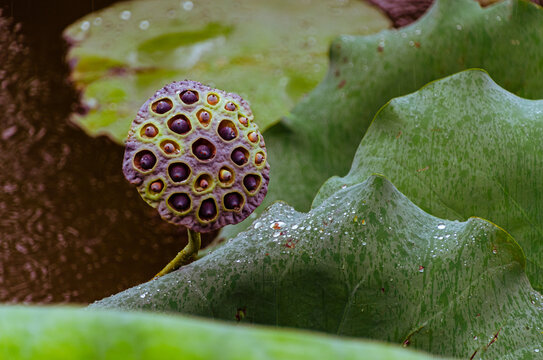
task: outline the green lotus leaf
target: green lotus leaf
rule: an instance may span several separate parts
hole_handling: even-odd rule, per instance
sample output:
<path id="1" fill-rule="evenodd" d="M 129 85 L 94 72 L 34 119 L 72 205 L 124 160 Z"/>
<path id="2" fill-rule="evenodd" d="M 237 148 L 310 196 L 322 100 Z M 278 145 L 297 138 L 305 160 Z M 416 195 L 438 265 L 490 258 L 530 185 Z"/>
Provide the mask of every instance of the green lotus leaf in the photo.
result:
<path id="1" fill-rule="evenodd" d="M 412 347 L 439 355 L 467 358 L 474 354 L 487 359 L 516 359 L 533 354 L 542 347 L 543 297 L 532 289 L 524 272 L 525 258 L 518 244 L 503 230 L 481 218 L 472 218 L 465 222 L 443 220 L 425 213 L 404 196 L 387 180 L 380 176 L 371 176 L 368 180 L 339 190 L 307 213 L 301 213 L 282 203 L 274 204 L 244 232 L 203 258 L 175 272 L 97 302 L 91 308 L 113 308 L 179 312 L 227 320 L 311 329 L 335 334 L 371 338 Z"/>
<path id="2" fill-rule="evenodd" d="M 285 120 L 265 132 L 271 168 L 271 180 L 266 205 L 280 198 L 301 211 L 307 210 L 319 188 L 330 176 L 347 174 L 356 149 L 377 110 L 392 98 L 413 92 L 429 82 L 468 68 L 484 68 L 503 87 L 517 95 L 534 99 L 543 98 L 543 12 L 542 8 L 526 1 L 505 1 L 483 8 L 474 0 L 437 0 L 425 16 L 407 27 L 395 30 L 385 30 L 377 34 L 365 36 L 342 36 L 332 43 L 330 54 L 330 66 L 324 81 L 296 106 Z M 234 234 L 249 223 L 245 223 L 224 234 Z"/>
<path id="3" fill-rule="evenodd" d="M 375 172 L 385 174 L 412 200 L 423 209 L 442 218 L 464 220 L 473 215 L 482 216 L 502 226 L 519 242 L 527 256 L 527 273 L 534 288 L 543 289 L 543 186 L 543 104 L 542 100 L 528 100 L 515 96 L 499 86 L 483 71 L 469 70 L 430 84 L 414 94 L 392 100 L 379 111 L 359 147 L 350 172 L 344 178 L 334 177 L 325 184 L 314 202 L 316 206 L 345 184 L 355 184 Z"/>
<path id="4" fill-rule="evenodd" d="M 88 112 L 84 114 L 73 114 L 72 119 L 91 135 L 106 134 L 121 144 L 140 105 L 159 88 L 175 80 L 192 79 L 221 89 L 238 93 L 251 102 L 255 117 L 262 130 L 286 114 L 295 103 L 322 79 L 327 67 L 327 49 L 333 38 L 342 33 L 367 34 L 387 27 L 391 24 L 386 17 L 373 7 L 361 1 L 343 1 L 327 0 L 314 7 L 304 0 L 286 1 L 247 0 L 243 1 L 195 1 L 163 0 L 159 2 L 135 0 L 117 4 L 84 17 L 67 28 L 63 34 L 71 46 L 66 59 L 72 66 L 71 78 L 82 94 L 82 103 Z"/>
<path id="5" fill-rule="evenodd" d="M 346 339 L 303 331 L 274 329 L 254 326 L 234 326 L 215 321 L 176 316 L 108 311 L 86 311 L 75 308 L 50 308 L 1 306 L 0 311 L 0 358 L 12 360 L 32 360 L 41 359 L 72 360 L 187 359 L 209 360 L 214 359 L 252 359 L 256 360 L 273 359 L 327 359 L 424 360 L 434 358 L 419 352 L 410 351 L 397 346 L 375 342 Z"/>

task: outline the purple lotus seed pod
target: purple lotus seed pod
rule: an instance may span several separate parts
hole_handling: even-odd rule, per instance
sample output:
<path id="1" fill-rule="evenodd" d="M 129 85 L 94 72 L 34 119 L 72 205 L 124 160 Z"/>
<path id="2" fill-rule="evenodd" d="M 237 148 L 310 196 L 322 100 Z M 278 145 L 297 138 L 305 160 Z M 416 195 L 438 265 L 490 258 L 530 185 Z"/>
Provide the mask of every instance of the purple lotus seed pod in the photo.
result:
<path id="1" fill-rule="evenodd" d="M 123 167 L 125 177 L 137 187 L 143 199 L 158 210 L 161 216 L 168 221 L 202 233 L 218 229 L 229 224 L 236 224 L 249 216 L 265 197 L 269 180 L 269 166 L 263 137 L 259 131 L 247 102 L 237 95 L 208 87 L 193 81 L 173 82 L 161 89 L 142 106 L 133 122 L 127 139 Z"/>

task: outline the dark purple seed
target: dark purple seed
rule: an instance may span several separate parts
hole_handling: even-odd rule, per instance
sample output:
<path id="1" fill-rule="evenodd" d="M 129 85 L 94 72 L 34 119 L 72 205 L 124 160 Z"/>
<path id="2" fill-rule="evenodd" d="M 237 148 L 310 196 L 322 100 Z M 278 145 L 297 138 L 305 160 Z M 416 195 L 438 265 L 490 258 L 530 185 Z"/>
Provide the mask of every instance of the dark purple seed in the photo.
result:
<path id="1" fill-rule="evenodd" d="M 174 164 L 169 167 L 169 174 L 171 178 L 174 182 L 179 182 L 184 180 L 188 178 L 189 174 L 189 170 L 187 166 L 183 164 Z"/>
<path id="2" fill-rule="evenodd" d="M 189 131 L 190 131 L 190 126 L 187 120 L 180 118 L 179 119 L 175 119 L 171 124 L 170 126 L 171 130 L 179 134 L 183 134 Z"/>
<path id="3" fill-rule="evenodd" d="M 190 205 L 190 199 L 188 195 L 186 194 L 175 194 L 169 198 L 169 203 L 175 210 L 179 211 L 183 211 L 188 209 Z"/>
<path id="4" fill-rule="evenodd" d="M 216 212 L 216 207 L 215 202 L 211 199 L 207 199 L 203 201 L 199 211 L 199 215 L 201 219 L 208 220 L 212 219 L 215 217 L 217 210 Z"/>
<path id="5" fill-rule="evenodd" d="M 234 150 L 231 156 L 232 159 L 234 163 L 241 166 L 242 165 L 247 161 L 247 159 L 243 151 L 242 151 L 238 149 Z"/>
<path id="6" fill-rule="evenodd" d="M 192 104 L 198 101 L 198 95 L 193 92 L 189 90 L 187 91 L 186 91 L 181 95 L 181 99 L 184 103 L 188 104 Z"/>
<path id="7" fill-rule="evenodd" d="M 169 102 L 165 101 L 159 101 L 156 106 L 155 111 L 155 112 L 159 114 L 163 114 L 169 111 L 172 107 Z"/>
<path id="8" fill-rule="evenodd" d="M 154 155 L 150 153 L 146 153 L 140 157 L 140 165 L 142 169 L 147 170 L 151 169 L 155 164 L 156 163 L 156 159 Z"/>
<path id="9" fill-rule="evenodd" d="M 195 150 L 195 154 L 198 158 L 202 160 L 206 160 L 210 158 L 212 154 L 212 152 L 209 146 L 205 144 L 201 144 L 197 146 Z"/>
<path id="10" fill-rule="evenodd" d="M 227 141 L 234 139 L 236 136 L 235 130 L 228 126 L 225 126 L 219 129 L 219 134 L 221 137 L 222 138 Z"/>
<path id="11" fill-rule="evenodd" d="M 258 180 L 257 180 L 256 176 L 252 175 L 248 175 L 244 178 L 243 182 L 248 191 L 253 191 L 257 188 L 258 184 Z"/>
<path id="12" fill-rule="evenodd" d="M 238 210 L 240 207 L 242 201 L 241 196 L 237 193 L 230 193 L 226 195 L 224 199 L 224 203 L 226 208 L 232 210 Z"/>

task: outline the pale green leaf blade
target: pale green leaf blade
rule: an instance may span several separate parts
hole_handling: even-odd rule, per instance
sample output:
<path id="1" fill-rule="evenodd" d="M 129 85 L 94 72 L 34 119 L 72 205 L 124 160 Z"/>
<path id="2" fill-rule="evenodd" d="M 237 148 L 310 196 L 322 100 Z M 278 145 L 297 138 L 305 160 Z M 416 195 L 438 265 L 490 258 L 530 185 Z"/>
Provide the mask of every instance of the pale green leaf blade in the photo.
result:
<path id="1" fill-rule="evenodd" d="M 411 199 L 425 210 L 444 218 L 463 220 L 475 215 L 484 217 L 503 227 L 519 242 L 527 256 L 527 273 L 535 289 L 543 289 L 543 141 L 543 101 L 523 99 L 501 88 L 483 71 L 469 70 L 430 84 L 413 94 L 393 100 L 380 110 L 361 143 L 349 174 L 342 178 L 334 177 L 324 185 L 315 201 L 315 206 L 346 184 L 355 184 L 375 172 L 385 174 Z"/>
<path id="2" fill-rule="evenodd" d="M 134 0 L 117 4 L 84 17 L 66 29 L 63 35 L 71 45 L 66 60 L 73 65 L 72 78 L 76 87 L 82 91 L 82 103 L 88 111 L 85 115 L 74 114 L 72 119 L 91 135 L 106 134 L 121 144 L 140 105 L 159 88 L 170 82 L 187 78 L 239 94 L 250 102 L 260 128 L 264 129 L 284 116 L 297 101 L 320 81 L 326 71 L 328 45 L 340 33 L 366 34 L 388 27 L 390 22 L 374 8 L 362 1 L 343 1 L 327 0 L 314 7 L 304 0 L 288 1 L 247 0 L 243 1 L 188 1 L 170 0 L 152 1 Z"/>
<path id="3" fill-rule="evenodd" d="M 264 134 L 268 145 L 272 177 L 267 198 L 267 205 L 278 199 L 284 200 L 299 210 L 307 210 L 320 186 L 330 177 L 347 173 L 356 149 L 377 110 L 392 98 L 415 91 L 430 81 L 473 67 L 485 69 L 504 89 L 521 96 L 534 99 L 543 98 L 543 8 L 526 1 L 518 0 L 504 1 L 482 9 L 474 0 L 437 0 L 428 13 L 410 26 L 366 36 L 343 36 L 334 41 L 330 50 L 331 64 L 324 81 L 295 107 L 287 119 Z"/>
<path id="4" fill-rule="evenodd" d="M 218 359 L 228 360 L 239 359 L 265 360 L 280 359 L 322 359 L 423 360 L 434 358 L 422 353 L 407 350 L 397 346 L 375 342 L 339 338 L 305 331 L 285 330 L 251 326 L 236 326 L 214 321 L 185 317 L 111 311 L 86 311 L 74 308 L 4 307 L 0 308 L 0 358 L 12 360 L 32 360 L 43 359 L 68 360 L 195 359 L 207 360 Z"/>

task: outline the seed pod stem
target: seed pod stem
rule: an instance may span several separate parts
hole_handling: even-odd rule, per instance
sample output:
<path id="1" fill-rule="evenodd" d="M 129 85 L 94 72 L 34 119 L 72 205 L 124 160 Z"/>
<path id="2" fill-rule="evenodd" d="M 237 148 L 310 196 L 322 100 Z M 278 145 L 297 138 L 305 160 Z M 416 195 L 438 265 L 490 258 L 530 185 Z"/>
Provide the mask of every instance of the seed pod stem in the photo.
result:
<path id="1" fill-rule="evenodd" d="M 197 255 L 201 245 L 201 233 L 188 229 L 188 244 L 177 254 L 175 258 L 168 263 L 160 272 L 155 275 L 154 279 L 158 278 L 194 261 Z"/>

